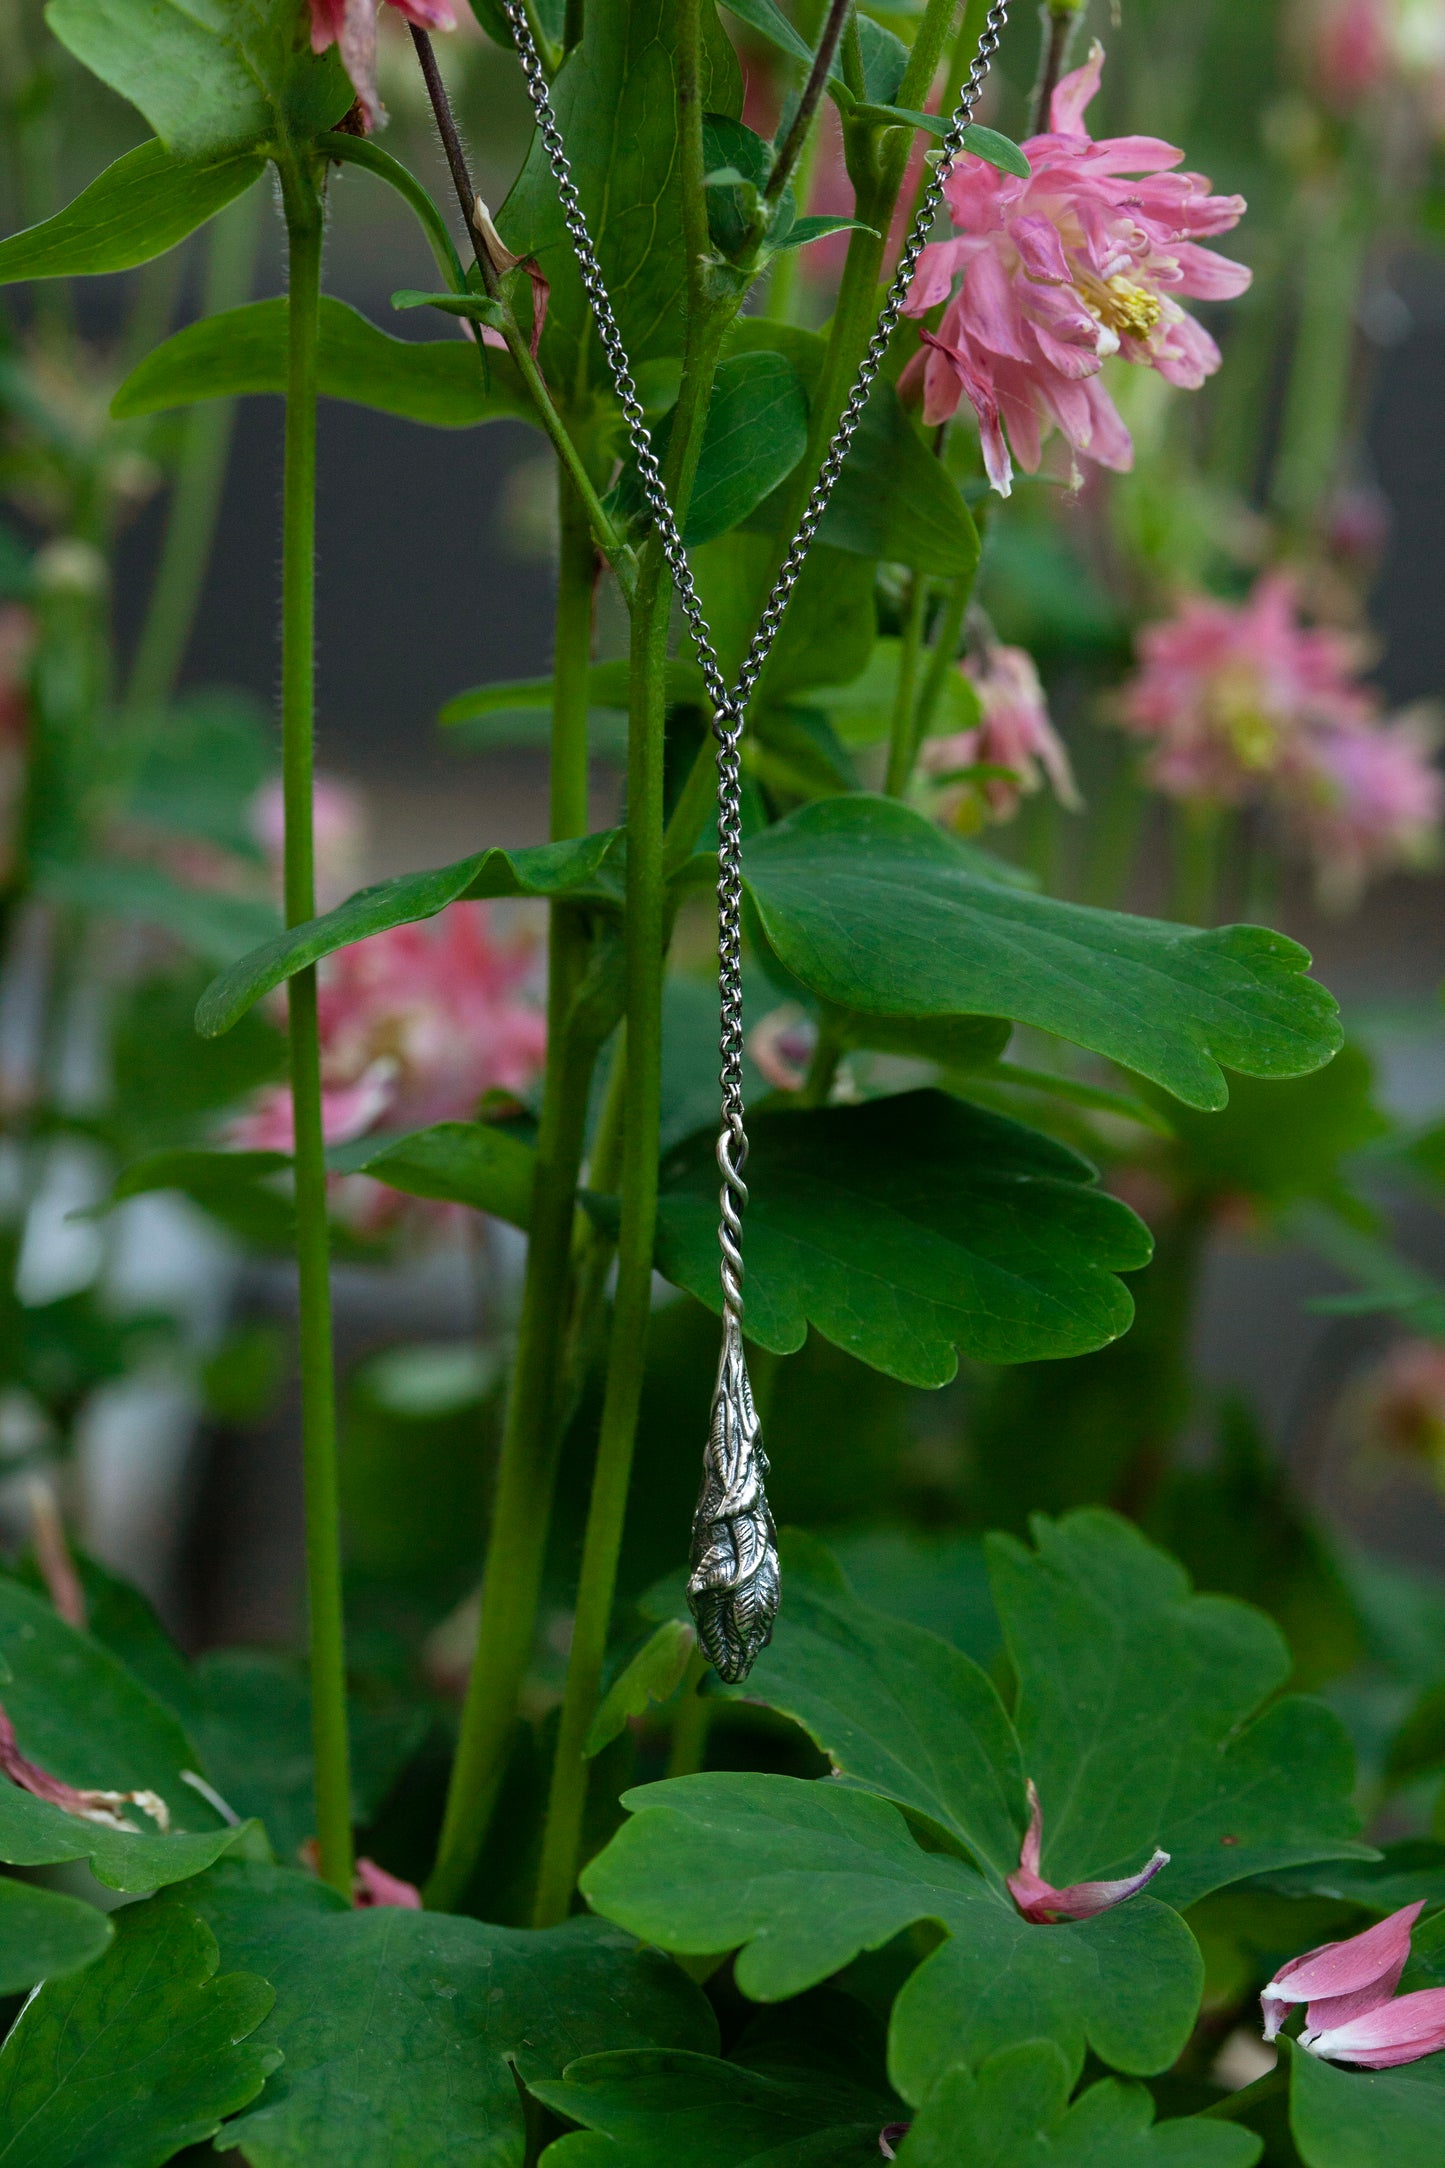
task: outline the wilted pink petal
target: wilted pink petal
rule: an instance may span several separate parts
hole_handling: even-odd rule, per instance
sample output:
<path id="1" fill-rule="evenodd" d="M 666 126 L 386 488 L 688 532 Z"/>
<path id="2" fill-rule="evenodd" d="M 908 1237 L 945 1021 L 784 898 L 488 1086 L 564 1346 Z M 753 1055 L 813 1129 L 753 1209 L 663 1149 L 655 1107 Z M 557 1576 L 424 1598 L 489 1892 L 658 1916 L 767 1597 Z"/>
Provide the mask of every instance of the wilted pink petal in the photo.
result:
<path id="1" fill-rule="evenodd" d="M 119 1812 L 124 1806 L 133 1805 L 151 1818 L 162 1833 L 169 1830 L 169 1811 L 164 1801 L 155 1792 L 143 1790 L 121 1791 L 77 1788 L 50 1774 L 20 1752 L 9 1714 L 0 1706 L 0 1769 L 19 1788 L 77 1817 L 126 1833 L 140 1833 L 139 1825 Z"/>
<path id="2" fill-rule="evenodd" d="M 1311 2024 L 1301 2036 L 1300 2046 L 1316 2057 L 1372 2069 L 1390 2068 L 1415 2061 L 1445 2048 L 1445 1988 L 1418 1991 L 1385 2002 L 1347 2021 L 1320 2027 Z"/>
<path id="3" fill-rule="evenodd" d="M 1366 2013 L 1393 1995 L 1409 1954 L 1411 1931 L 1423 1907 L 1423 1900 L 1399 1910 L 1370 1929 L 1350 1938 L 1318 1947 L 1287 1962 L 1264 1988 L 1261 1998 L 1266 2041 L 1275 2039 L 1291 2005 L 1309 2003 L 1308 2022 L 1311 2030 L 1327 2028 Z"/>
<path id="4" fill-rule="evenodd" d="M 749 1034 L 746 1044 L 748 1055 L 772 1089 L 793 1092 L 800 1089 L 806 1077 L 817 1039 L 817 1024 L 796 1003 L 785 1003 L 764 1016 Z"/>
<path id="5" fill-rule="evenodd" d="M 1036 1925 L 1092 1918 L 1121 1904 L 1140 1892 L 1169 1861 L 1170 1854 L 1157 1848 L 1148 1863 L 1133 1876 L 1113 1881 L 1087 1881 L 1058 1889 L 1049 1884 L 1040 1876 L 1042 1824 L 1041 1804 L 1032 1779 L 1026 1788 L 1031 1819 L 1022 1843 L 1019 1868 L 1006 1878 L 1007 1886 L 1022 1916 Z"/>
<path id="6" fill-rule="evenodd" d="M 358 1909 L 381 1907 L 422 1909 L 421 1893 L 415 1885 L 389 1873 L 367 1858 L 359 1857 L 355 1864 L 353 1904 Z"/>
<path id="7" fill-rule="evenodd" d="M 979 417 L 990 482 L 1003 495 L 1010 489 L 1012 456 L 1031 473 L 1038 468 L 1044 437 L 1057 428 L 1077 454 L 1121 472 L 1132 463 L 1132 443 L 1098 372 L 1111 354 L 1154 369 L 1176 385 L 1194 389 L 1219 366 L 1219 351 L 1180 299 L 1222 299 L 1244 291 L 1251 273 L 1198 245 L 1236 225 L 1245 208 L 1241 197 L 1214 195 L 1202 175 L 1176 172 L 1183 152 L 1158 139 L 1141 136 L 1091 141 L 1083 117 L 1098 87 L 1104 54 L 1096 42 L 1085 65 L 1062 80 L 1052 97 L 1051 129 L 1022 145 L 1032 168 L 1027 178 L 1006 174 L 974 157 L 962 158 L 945 189 L 955 238 L 925 247 L 906 309 L 917 317 L 938 306 L 959 270 L 963 281 L 901 382 L 922 392 L 925 422 L 946 420 L 966 395 Z"/>
<path id="8" fill-rule="evenodd" d="M 884 2159 L 891 2161 L 897 2158 L 896 2149 L 906 2136 L 912 2125 L 904 2123 L 896 2123 L 886 2126 L 879 2134 L 879 2149 Z"/>
<path id="9" fill-rule="evenodd" d="M 26 1487 L 36 1563 L 53 1606 L 60 1618 L 82 1631 L 87 1626 L 87 1608 L 83 1588 L 70 1551 L 59 1505 L 53 1486 L 41 1476 L 32 1477 Z"/>
<path id="10" fill-rule="evenodd" d="M 1320 902 L 1337 910 L 1353 907 L 1369 878 L 1396 870 L 1429 866 L 1437 858 L 1445 784 L 1433 758 L 1439 723 L 1431 711 L 1421 708 L 1368 727 L 1316 732 L 1301 743 L 1280 770 L 1280 795 L 1288 818 L 1314 859 Z"/>
<path id="11" fill-rule="evenodd" d="M 312 50 L 320 54 L 335 43 L 362 109 L 368 130 L 384 122 L 386 116 L 376 89 L 376 47 L 378 0 L 309 0 Z M 426 30 L 449 30 L 455 27 L 455 17 L 447 0 L 391 0 L 405 19 Z"/>

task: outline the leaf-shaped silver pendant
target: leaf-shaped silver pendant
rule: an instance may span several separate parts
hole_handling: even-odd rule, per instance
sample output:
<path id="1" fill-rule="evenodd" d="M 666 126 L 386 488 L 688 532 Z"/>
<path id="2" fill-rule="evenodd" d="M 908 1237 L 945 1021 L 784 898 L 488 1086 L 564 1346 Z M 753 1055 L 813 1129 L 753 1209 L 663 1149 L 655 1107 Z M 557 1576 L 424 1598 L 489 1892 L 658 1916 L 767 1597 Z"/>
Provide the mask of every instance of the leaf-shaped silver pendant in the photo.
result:
<path id="1" fill-rule="evenodd" d="M 773 1524 L 764 1489 L 768 1461 L 762 1446 L 737 1318 L 729 1312 L 725 1317 L 723 1342 L 701 1490 L 694 1518 L 688 1598 L 704 1654 L 726 1684 L 742 1682 L 771 1636 L 780 1598 L 780 1571 Z"/>

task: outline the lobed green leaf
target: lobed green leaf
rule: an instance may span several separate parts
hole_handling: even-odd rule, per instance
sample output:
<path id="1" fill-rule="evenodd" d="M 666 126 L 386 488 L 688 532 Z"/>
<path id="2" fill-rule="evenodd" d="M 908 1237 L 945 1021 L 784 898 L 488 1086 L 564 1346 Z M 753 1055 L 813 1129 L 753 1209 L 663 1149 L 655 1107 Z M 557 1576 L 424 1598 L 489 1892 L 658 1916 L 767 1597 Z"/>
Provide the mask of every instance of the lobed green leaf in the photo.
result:
<path id="1" fill-rule="evenodd" d="M 0 242 L 0 285 L 23 280 L 107 273 L 133 268 L 168 251 L 254 184 L 264 167 L 260 156 L 244 154 L 203 161 L 180 159 L 157 140 L 139 145 L 110 166 L 61 212 Z"/>
<path id="2" fill-rule="evenodd" d="M 109 1916 L 92 1904 L 3 1875 L 0 1879 L 0 1994 L 8 1996 L 25 1992 L 42 1981 L 82 1970 L 101 1956 L 112 1942 L 113 1928 Z"/>

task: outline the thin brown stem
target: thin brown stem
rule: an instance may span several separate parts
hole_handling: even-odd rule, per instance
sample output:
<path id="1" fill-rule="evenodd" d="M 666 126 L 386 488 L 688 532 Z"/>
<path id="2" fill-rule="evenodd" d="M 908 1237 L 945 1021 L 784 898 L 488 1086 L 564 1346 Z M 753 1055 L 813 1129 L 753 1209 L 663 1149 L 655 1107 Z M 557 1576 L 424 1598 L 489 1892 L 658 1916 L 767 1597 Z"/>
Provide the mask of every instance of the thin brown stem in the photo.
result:
<path id="1" fill-rule="evenodd" d="M 822 35 L 795 114 L 776 158 L 765 192 L 765 200 L 773 204 L 779 200 L 801 155 L 814 116 L 824 94 L 834 58 L 853 0 L 832 0 Z"/>
<path id="2" fill-rule="evenodd" d="M 1069 51 L 1082 11 L 1078 0 L 1047 0 L 1045 12 L 1046 36 L 1041 73 L 1036 96 L 1033 129 L 1034 134 L 1048 133 L 1050 125 L 1050 109 L 1054 92 L 1062 76 Z"/>

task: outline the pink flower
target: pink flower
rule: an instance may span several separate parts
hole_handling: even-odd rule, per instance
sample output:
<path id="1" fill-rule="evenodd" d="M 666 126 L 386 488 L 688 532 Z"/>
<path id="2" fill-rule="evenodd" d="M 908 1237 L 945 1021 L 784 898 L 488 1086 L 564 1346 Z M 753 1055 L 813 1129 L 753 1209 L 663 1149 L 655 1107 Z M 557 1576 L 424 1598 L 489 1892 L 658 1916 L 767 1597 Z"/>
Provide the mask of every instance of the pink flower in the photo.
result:
<path id="1" fill-rule="evenodd" d="M 906 2136 L 912 2125 L 905 2123 L 894 2123 L 884 2127 L 879 2136 L 879 2150 L 885 2160 L 891 2161 L 896 2159 L 897 2155 L 896 2149 Z"/>
<path id="2" fill-rule="evenodd" d="M 1184 153 L 1157 138 L 1127 137 L 1091 141 L 1082 118 L 1099 85 L 1104 55 L 1096 42 L 1085 66 L 1063 79 L 1052 96 L 1051 131 L 1023 145 L 1032 170 L 1025 180 L 967 156 L 945 190 L 956 236 L 925 248 L 906 309 L 917 317 L 948 301 L 937 332 L 923 331 L 925 350 L 910 363 L 903 383 L 922 386 L 925 421 L 931 425 L 952 416 L 965 393 L 977 412 L 989 480 L 1002 495 L 1011 489 L 1012 453 L 1029 473 L 1038 470 L 1044 437 L 1056 426 L 1076 452 L 1117 471 L 1132 465 L 1132 440 L 1101 378 L 1103 360 L 1112 355 L 1153 368 L 1177 387 L 1196 388 L 1220 366 L 1219 348 L 1179 300 L 1232 298 L 1248 287 L 1251 272 L 1198 244 L 1237 225 L 1245 207 L 1241 197 L 1212 195 L 1203 176 L 1174 172 Z M 953 278 L 962 272 L 962 284 L 949 300 Z"/>
<path id="3" fill-rule="evenodd" d="M 1438 0 L 1301 0 L 1295 15 L 1295 43 L 1303 49 L 1306 67 L 1321 96 L 1339 113 L 1353 113 L 1364 102 L 1395 86 L 1416 94 L 1429 121 L 1438 129 L 1445 120 L 1445 13 Z"/>
<path id="4" fill-rule="evenodd" d="M 122 1791 L 78 1788 L 58 1778 L 21 1753 L 9 1714 L 0 1706 L 0 1771 L 16 1786 L 74 1816 L 122 1832 L 139 1833 L 139 1825 L 120 1811 L 127 1805 L 134 1805 L 151 1818 L 162 1833 L 169 1830 L 169 1810 L 159 1794 L 146 1790 Z"/>
<path id="5" fill-rule="evenodd" d="M 1281 777 L 1289 811 L 1315 861 L 1321 901 L 1337 909 L 1353 905 L 1369 877 L 1396 869 L 1430 864 L 1436 852 L 1445 788 L 1432 758 L 1435 728 L 1423 710 L 1367 729 L 1339 729 L 1314 734 L 1300 746 Z"/>
<path id="6" fill-rule="evenodd" d="M 1125 728 L 1153 742 L 1145 773 L 1152 785 L 1170 796 L 1236 804 L 1281 765 L 1307 729 L 1348 730 L 1369 724 L 1377 704 L 1357 680 L 1365 656 L 1360 641 L 1334 630 L 1300 623 L 1295 585 L 1286 573 L 1262 575 L 1246 602 L 1234 605 L 1205 595 L 1185 595 L 1172 618 L 1142 628 L 1136 640 L 1140 668 L 1125 691 L 1119 717 Z"/>
<path id="7" fill-rule="evenodd" d="M 313 843 L 318 909 L 329 909 L 349 895 L 359 884 L 367 831 L 364 795 L 353 785 L 331 776 L 317 776 L 313 790 Z M 284 848 L 284 802 L 279 776 L 264 784 L 251 807 L 250 825 L 258 843 L 264 852 L 279 894 L 283 878 Z"/>
<path id="8" fill-rule="evenodd" d="M 1040 1877 L 1042 1815 L 1038 1793 L 1031 1779 L 1026 1787 L 1031 1820 L 1022 1843 L 1019 1868 L 1007 1877 L 1007 1886 L 1021 1915 L 1032 1923 L 1045 1924 L 1088 1919 L 1112 1909 L 1139 1893 L 1166 1864 L 1171 1855 L 1157 1848 L 1145 1866 L 1131 1877 L 1109 1881 L 1087 1881 L 1058 1889 Z"/>
<path id="9" fill-rule="evenodd" d="M 328 1143 L 346 1142 L 384 1123 L 391 1130 L 421 1128 L 444 1120 L 472 1118 L 483 1095 L 492 1090 L 523 1094 L 533 1081 L 545 1056 L 545 1019 L 523 992 L 533 968 L 533 945 L 526 937 L 504 939 L 494 931 L 486 903 L 458 903 L 429 921 L 399 926 L 344 949 L 323 964 L 319 997 L 324 1127 Z M 290 1150 L 295 1139 L 289 1090 L 269 1086 L 227 1133 L 230 1144 L 249 1149 Z"/>
<path id="10" fill-rule="evenodd" d="M 367 131 L 385 121 L 385 113 L 376 89 L 376 49 L 378 0 L 309 0 L 312 50 L 318 54 L 337 44 L 347 73 L 356 92 Z M 448 0 L 391 0 L 405 19 L 425 30 L 452 30 L 456 20 Z"/>
<path id="11" fill-rule="evenodd" d="M 1066 749 L 1052 725 L 1036 667 L 1027 651 L 986 638 L 980 640 L 960 668 L 978 696 L 982 718 L 977 728 L 952 735 L 926 738 L 919 752 L 919 773 L 937 785 L 931 808 L 936 819 L 965 830 L 978 825 L 980 815 L 1002 822 L 1016 814 L 1022 795 L 1037 791 L 1046 775 L 1061 803 L 1073 811 L 1081 806 Z M 956 774 L 971 768 L 1001 769 L 1008 772 L 971 779 Z"/>
<path id="12" fill-rule="evenodd" d="M 1275 2040 L 1291 2005 L 1308 2003 L 1307 2030 L 1320 2033 L 1351 2022 L 1392 1998 L 1409 1955 L 1411 1931 L 1423 1907 L 1423 1900 L 1398 1911 L 1366 1931 L 1342 1941 L 1326 1944 L 1288 1961 L 1264 1988 L 1261 1999 L 1266 2040 Z"/>
<path id="13" fill-rule="evenodd" d="M 1368 2069 L 1386 2069 L 1414 2062 L 1445 2048 L 1445 1988 L 1418 1991 L 1384 2002 L 1364 2014 L 1317 2028 L 1311 2023 L 1301 2035 L 1300 2044 L 1307 2052 L 1322 2059 L 1353 2064 Z"/>
<path id="14" fill-rule="evenodd" d="M 816 1024 L 797 1003 L 785 1003 L 768 1013 L 754 1027 L 747 1039 L 747 1052 L 769 1086 L 776 1090 L 795 1092 L 801 1088 L 808 1072 L 817 1038 Z"/>
<path id="15" fill-rule="evenodd" d="M 355 1864 L 353 1906 L 358 1909 L 385 1907 L 422 1909 L 422 1899 L 417 1887 L 381 1868 L 368 1858 L 358 1857 Z"/>
<path id="16" fill-rule="evenodd" d="M 1397 1341 L 1374 1370 L 1359 1396 L 1359 1415 L 1366 1438 L 1385 1451 L 1436 1463 L 1445 1470 L 1445 1342 L 1419 1338 Z"/>

